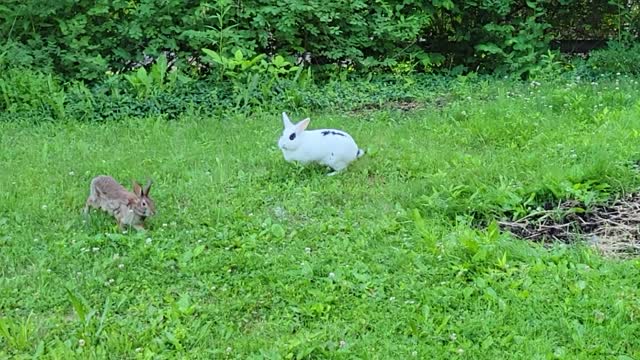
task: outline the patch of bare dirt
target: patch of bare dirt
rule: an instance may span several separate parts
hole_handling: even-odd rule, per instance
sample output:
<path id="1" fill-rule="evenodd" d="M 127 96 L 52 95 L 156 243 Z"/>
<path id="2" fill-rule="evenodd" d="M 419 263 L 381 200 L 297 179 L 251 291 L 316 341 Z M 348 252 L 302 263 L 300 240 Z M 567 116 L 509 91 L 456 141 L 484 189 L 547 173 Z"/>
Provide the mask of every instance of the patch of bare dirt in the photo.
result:
<path id="1" fill-rule="evenodd" d="M 583 207 L 575 201 L 566 201 L 559 204 L 557 208 L 549 210 L 544 210 L 532 213 L 516 221 L 503 221 L 499 222 L 502 228 L 523 239 L 538 241 L 560 241 L 564 242 L 587 241 L 605 255 L 616 257 L 625 257 L 640 256 L 640 193 L 632 193 L 610 203 L 591 208 L 583 212 L 575 210 Z"/>

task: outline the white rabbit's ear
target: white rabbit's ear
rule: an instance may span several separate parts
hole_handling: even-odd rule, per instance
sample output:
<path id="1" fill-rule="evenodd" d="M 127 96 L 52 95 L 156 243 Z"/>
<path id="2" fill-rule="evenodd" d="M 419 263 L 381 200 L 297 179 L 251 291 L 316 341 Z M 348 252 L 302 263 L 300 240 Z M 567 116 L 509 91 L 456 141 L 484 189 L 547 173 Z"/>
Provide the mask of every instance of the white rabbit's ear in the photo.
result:
<path id="1" fill-rule="evenodd" d="M 297 123 L 296 126 L 296 131 L 301 132 L 305 130 L 308 126 L 310 121 L 310 118 L 306 118 Z"/>
<path id="2" fill-rule="evenodd" d="M 290 120 L 286 113 L 284 112 L 282 113 L 283 123 L 285 128 L 288 128 L 293 126 L 293 124 Z"/>

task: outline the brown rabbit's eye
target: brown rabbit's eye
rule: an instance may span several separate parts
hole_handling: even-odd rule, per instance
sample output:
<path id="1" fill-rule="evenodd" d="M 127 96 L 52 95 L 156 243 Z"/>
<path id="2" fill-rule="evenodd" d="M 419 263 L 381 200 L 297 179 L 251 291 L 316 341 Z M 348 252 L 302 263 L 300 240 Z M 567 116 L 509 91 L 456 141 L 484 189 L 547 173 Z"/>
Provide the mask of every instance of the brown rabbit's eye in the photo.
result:
<path id="1" fill-rule="evenodd" d="M 296 135 L 297 134 L 293 133 L 289 136 L 289 140 L 294 140 L 296 136 Z"/>

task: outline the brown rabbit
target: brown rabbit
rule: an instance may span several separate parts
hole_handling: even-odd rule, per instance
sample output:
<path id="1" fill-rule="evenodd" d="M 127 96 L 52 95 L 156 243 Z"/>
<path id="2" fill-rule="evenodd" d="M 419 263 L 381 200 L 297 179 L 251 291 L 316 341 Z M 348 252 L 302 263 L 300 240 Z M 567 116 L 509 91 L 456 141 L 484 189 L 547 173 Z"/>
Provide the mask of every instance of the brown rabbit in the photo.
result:
<path id="1" fill-rule="evenodd" d="M 90 194 L 87 198 L 83 213 L 87 214 L 90 207 L 102 209 L 115 217 L 121 230 L 125 230 L 125 225 L 132 226 L 137 230 L 144 230 L 143 223 L 146 218 L 155 215 L 155 205 L 153 200 L 148 195 L 152 183 L 150 179 L 143 189 L 138 182 L 133 181 L 133 193 L 130 192 L 110 176 L 101 175 L 92 179 L 90 186 Z"/>

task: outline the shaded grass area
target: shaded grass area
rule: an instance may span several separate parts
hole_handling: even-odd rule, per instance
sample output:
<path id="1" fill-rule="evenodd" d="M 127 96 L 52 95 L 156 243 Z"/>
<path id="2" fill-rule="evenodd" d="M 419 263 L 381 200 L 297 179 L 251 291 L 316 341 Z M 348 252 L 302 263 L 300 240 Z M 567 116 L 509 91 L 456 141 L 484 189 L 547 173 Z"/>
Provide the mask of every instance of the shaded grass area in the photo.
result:
<path id="1" fill-rule="evenodd" d="M 638 175 L 630 163 L 638 159 L 640 128 L 639 86 L 630 79 L 594 85 L 582 82 L 533 86 L 495 82 L 454 88 L 446 105 L 414 111 L 366 111 L 347 114 L 312 114 L 311 128 L 336 126 L 349 131 L 368 154 L 340 176 L 327 178 L 324 168 L 300 168 L 284 162 L 275 142 L 281 130 L 278 114 L 231 118 L 185 118 L 171 122 L 152 118 L 97 124 L 70 122 L 33 125 L 27 122 L 0 124 L 0 296 L 0 355 L 5 357 L 86 358 L 402 358 L 579 358 L 640 356 L 637 337 L 640 300 L 637 284 L 640 268 L 637 260 L 618 261 L 606 260 L 584 245 L 542 247 L 501 234 L 491 219 L 522 216 L 548 202 L 571 198 L 592 204 L 638 187 Z M 86 220 L 80 213 L 93 175 L 110 174 L 129 186 L 130 178 L 154 178 L 152 193 L 159 210 L 147 233 L 118 234 L 113 220 L 96 211 Z M 480 220 L 490 225 L 482 231 L 470 225 Z"/>

